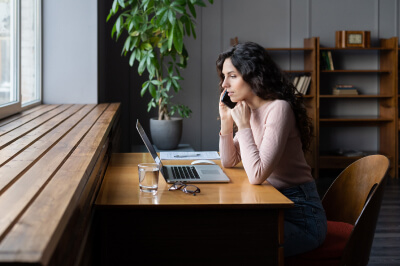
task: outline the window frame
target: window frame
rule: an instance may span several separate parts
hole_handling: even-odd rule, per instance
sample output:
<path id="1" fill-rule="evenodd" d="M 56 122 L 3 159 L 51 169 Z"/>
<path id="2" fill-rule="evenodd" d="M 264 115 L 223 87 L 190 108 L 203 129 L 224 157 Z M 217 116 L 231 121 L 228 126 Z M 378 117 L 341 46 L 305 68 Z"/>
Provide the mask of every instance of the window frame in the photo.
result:
<path id="1" fill-rule="evenodd" d="M 37 74 L 36 77 L 36 85 L 38 89 L 39 96 L 38 99 L 33 101 L 22 104 L 21 74 L 21 4 L 21 0 L 15 0 L 15 7 L 12 12 L 13 16 L 13 23 L 12 27 L 16 34 L 15 43 L 12 49 L 16 50 L 15 54 L 11 55 L 13 58 L 11 67 L 12 69 L 12 78 L 17 88 L 17 97 L 16 101 L 11 103 L 0 106 L 0 119 L 17 113 L 41 104 L 42 103 L 43 89 L 42 82 L 43 78 L 42 42 L 43 44 L 42 33 L 42 0 L 36 0 L 36 21 L 35 19 L 36 32 L 35 36 L 36 54 L 35 70 Z"/>

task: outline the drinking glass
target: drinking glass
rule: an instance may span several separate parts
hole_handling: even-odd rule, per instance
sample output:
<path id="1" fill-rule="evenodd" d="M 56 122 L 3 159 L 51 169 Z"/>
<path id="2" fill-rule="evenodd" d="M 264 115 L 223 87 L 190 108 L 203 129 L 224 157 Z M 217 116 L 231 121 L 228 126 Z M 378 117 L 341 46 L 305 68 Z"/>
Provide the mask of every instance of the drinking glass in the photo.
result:
<path id="1" fill-rule="evenodd" d="M 158 189 L 159 169 L 159 165 L 155 163 L 140 163 L 142 164 L 138 164 L 139 182 L 139 187 L 141 192 L 156 194 Z"/>

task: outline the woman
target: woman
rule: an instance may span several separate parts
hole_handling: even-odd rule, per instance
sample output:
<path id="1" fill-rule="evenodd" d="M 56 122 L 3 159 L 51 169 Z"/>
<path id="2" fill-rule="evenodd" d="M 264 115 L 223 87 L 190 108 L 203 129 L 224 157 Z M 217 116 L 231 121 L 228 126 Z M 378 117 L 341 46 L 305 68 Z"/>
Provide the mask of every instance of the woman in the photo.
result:
<path id="1" fill-rule="evenodd" d="M 219 110 L 221 122 L 220 141 L 219 148 L 223 167 L 232 167 L 241 161 L 251 184 L 260 184 L 267 181 L 295 203 L 295 207 L 285 211 L 284 231 L 285 235 L 284 244 L 285 256 L 290 256 L 302 253 L 316 248 L 324 241 L 326 233 L 326 218 L 310 168 L 306 162 L 304 153 L 310 146 L 312 135 L 312 125 L 302 102 L 302 98 L 295 95 L 295 88 L 283 74 L 270 57 L 264 48 L 255 43 L 247 42 L 233 47 L 229 50 L 219 55 L 217 62 L 217 70 L 220 77 L 221 97 L 226 90 L 232 101 L 237 103 L 233 109 L 228 108 L 225 104 L 220 101 Z M 233 138 L 233 126 L 235 122 L 238 130 Z"/>

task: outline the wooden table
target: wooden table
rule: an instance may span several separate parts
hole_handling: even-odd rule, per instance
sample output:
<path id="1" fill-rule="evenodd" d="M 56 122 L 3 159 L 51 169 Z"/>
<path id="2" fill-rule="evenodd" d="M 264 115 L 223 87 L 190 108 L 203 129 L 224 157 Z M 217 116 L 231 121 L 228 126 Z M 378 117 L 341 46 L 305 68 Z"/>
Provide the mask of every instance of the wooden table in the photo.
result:
<path id="1" fill-rule="evenodd" d="M 0 265 L 90 265 L 91 253 L 91 243 L 90 236 L 93 213 L 93 203 L 99 189 L 109 158 L 118 139 L 118 123 L 120 112 L 120 104 L 69 104 L 41 105 L 9 117 L 0 121 Z"/>
<path id="2" fill-rule="evenodd" d="M 113 154 L 95 204 L 97 216 L 95 217 L 99 247 L 98 265 L 144 265 L 151 262 L 155 265 L 177 265 L 181 264 L 196 265 L 277 265 L 283 265 L 283 210 L 294 204 L 268 183 L 261 185 L 251 185 L 242 166 L 224 169 L 232 182 L 221 184 L 197 184 L 202 191 L 195 196 L 178 191 L 168 191 L 169 186 L 161 176 L 156 197 L 139 192 L 137 163 L 153 161 L 148 153 L 134 153 L 130 154 Z M 190 161 L 164 161 L 164 164 L 190 164 Z"/>

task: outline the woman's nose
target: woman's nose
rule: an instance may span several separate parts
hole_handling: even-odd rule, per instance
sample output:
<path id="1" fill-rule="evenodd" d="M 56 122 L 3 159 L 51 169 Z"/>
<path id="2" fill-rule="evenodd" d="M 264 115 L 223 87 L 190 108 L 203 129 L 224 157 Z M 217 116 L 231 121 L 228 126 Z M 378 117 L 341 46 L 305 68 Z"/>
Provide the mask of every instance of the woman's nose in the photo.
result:
<path id="1" fill-rule="evenodd" d="M 222 87 L 225 88 L 228 86 L 228 83 L 226 79 L 225 78 L 222 84 Z"/>

